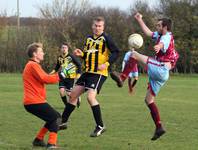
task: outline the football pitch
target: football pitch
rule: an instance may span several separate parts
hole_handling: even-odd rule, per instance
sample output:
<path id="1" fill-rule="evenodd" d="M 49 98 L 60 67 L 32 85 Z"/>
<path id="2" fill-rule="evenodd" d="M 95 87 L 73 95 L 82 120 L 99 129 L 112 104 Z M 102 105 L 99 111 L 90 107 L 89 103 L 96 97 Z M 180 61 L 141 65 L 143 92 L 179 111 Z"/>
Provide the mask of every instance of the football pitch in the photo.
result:
<path id="1" fill-rule="evenodd" d="M 170 76 L 170 79 L 162 89 L 157 97 L 156 102 L 161 114 L 161 119 L 167 131 L 167 133 L 158 140 L 154 142 L 150 140 L 154 131 L 154 124 L 151 118 L 149 111 L 144 102 L 145 93 L 147 86 L 147 79 L 145 75 L 140 75 L 135 91 L 133 95 L 129 95 L 126 83 L 123 88 L 117 88 L 114 82 L 109 77 L 104 85 L 98 98 L 102 109 L 103 120 L 108 130 L 101 136 L 96 138 L 89 137 L 95 126 L 91 110 L 86 99 L 86 93 L 82 97 L 82 102 L 79 109 L 75 109 L 70 118 L 67 130 L 60 131 L 58 135 L 58 146 L 63 150 L 198 150 L 198 75 L 180 75 Z M 36 134 L 44 122 L 32 115 L 26 112 L 22 104 L 23 91 L 21 74 L 0 74 L 0 150 L 25 150 L 34 149 L 43 150 L 40 148 L 32 148 L 32 142 Z M 62 112 L 64 108 L 59 96 L 57 85 L 47 85 L 47 98 L 49 103 L 60 112 Z"/>

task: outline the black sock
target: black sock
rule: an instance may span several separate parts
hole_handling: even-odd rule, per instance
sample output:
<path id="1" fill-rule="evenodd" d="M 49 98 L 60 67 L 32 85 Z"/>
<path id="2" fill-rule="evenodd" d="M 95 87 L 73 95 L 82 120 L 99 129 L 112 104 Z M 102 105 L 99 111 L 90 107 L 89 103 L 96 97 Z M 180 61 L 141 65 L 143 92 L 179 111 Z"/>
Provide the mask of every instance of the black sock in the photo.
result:
<path id="1" fill-rule="evenodd" d="M 62 116 L 62 121 L 63 123 L 67 122 L 71 113 L 72 113 L 76 106 L 72 104 L 68 103 L 67 103 L 63 113 Z"/>
<path id="2" fill-rule="evenodd" d="M 100 105 L 98 104 L 99 105 L 91 106 L 94 117 L 96 124 L 101 126 L 102 128 L 103 126 L 102 115 L 101 114 Z"/>
<path id="3" fill-rule="evenodd" d="M 132 88 L 133 87 L 136 85 L 137 81 L 135 78 L 132 84 Z"/>
<path id="4" fill-rule="evenodd" d="M 67 102 L 67 98 L 68 97 L 65 96 L 61 97 L 62 100 L 66 107 Z"/>

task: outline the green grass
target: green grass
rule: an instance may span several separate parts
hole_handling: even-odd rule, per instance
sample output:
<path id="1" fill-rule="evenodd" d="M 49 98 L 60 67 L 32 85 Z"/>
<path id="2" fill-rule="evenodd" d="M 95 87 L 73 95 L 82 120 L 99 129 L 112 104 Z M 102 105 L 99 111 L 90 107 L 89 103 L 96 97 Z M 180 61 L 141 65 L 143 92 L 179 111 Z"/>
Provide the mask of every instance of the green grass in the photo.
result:
<path id="1" fill-rule="evenodd" d="M 71 116 L 68 129 L 60 132 L 58 138 L 58 145 L 65 150 L 147 150 L 197 150 L 198 144 L 198 75 L 189 76 L 187 75 L 178 76 L 171 76 L 170 79 L 160 92 L 156 100 L 158 106 L 160 110 L 161 118 L 167 131 L 165 135 L 155 142 L 150 141 L 151 136 L 153 135 L 154 125 L 150 116 L 149 111 L 144 102 L 145 93 L 147 85 L 147 80 L 146 76 L 140 76 L 134 95 L 129 95 L 125 84 L 125 88 L 117 88 L 111 79 L 109 78 L 105 84 L 98 98 L 101 105 L 104 122 L 108 130 L 100 137 L 96 138 L 90 138 L 89 135 L 95 125 L 91 111 L 86 100 L 86 93 L 82 98 L 82 103 L 80 109 L 76 109 Z M 19 74 L 0 74 L 0 150 L 25 150 L 32 149 L 31 143 L 37 132 L 43 124 L 43 121 L 26 112 L 22 104 L 23 91 L 21 75 Z M 58 95 L 57 85 L 47 85 L 47 92 L 48 102 L 61 113 L 63 109 L 63 105 Z"/>

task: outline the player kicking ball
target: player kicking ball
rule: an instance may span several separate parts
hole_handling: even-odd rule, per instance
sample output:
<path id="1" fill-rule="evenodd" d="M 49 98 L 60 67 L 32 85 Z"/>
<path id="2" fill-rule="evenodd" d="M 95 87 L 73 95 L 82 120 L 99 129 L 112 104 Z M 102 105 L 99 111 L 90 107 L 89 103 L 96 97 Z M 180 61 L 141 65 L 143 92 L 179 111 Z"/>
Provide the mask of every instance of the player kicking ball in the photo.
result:
<path id="1" fill-rule="evenodd" d="M 132 39 L 131 48 L 131 56 L 129 61 L 120 75 L 116 72 L 112 72 L 111 75 L 112 79 L 116 81 L 116 82 L 119 87 L 122 87 L 124 81 L 128 75 L 132 67 L 131 63 L 136 60 L 142 64 L 143 66 L 147 68 L 147 72 L 149 79 L 149 81 L 145 99 L 146 104 L 150 111 L 151 115 L 156 127 L 155 130 L 154 134 L 151 140 L 156 140 L 162 136 L 166 132 L 163 126 L 160 118 L 160 114 L 158 108 L 155 103 L 155 98 L 158 93 L 169 77 L 169 70 L 170 70 L 175 67 L 177 60 L 179 56 L 177 52 L 174 47 L 174 40 L 173 36 L 171 32 L 171 20 L 166 18 L 159 19 L 156 27 L 157 31 L 153 32 L 148 28 L 144 22 L 140 13 L 136 13 L 134 17 L 136 19 L 144 33 L 155 41 L 155 44 L 153 48 L 155 52 L 156 53 L 154 58 L 143 55 L 137 52 L 134 48 L 138 48 L 135 46 L 140 46 L 136 43 L 139 43 L 134 39 L 139 39 L 137 38 L 130 38 Z"/>

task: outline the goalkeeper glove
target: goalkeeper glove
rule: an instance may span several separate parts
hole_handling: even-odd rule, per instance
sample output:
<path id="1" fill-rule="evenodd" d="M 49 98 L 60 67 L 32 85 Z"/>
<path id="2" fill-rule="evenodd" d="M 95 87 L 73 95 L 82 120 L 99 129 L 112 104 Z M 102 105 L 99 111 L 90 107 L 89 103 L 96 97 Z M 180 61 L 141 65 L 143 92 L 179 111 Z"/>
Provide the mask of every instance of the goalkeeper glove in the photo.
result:
<path id="1" fill-rule="evenodd" d="M 76 75 L 76 79 L 79 79 L 81 75 L 82 74 L 78 73 Z"/>
<path id="2" fill-rule="evenodd" d="M 63 71 L 62 71 L 58 72 L 58 73 L 60 80 L 64 80 L 66 77 Z"/>

